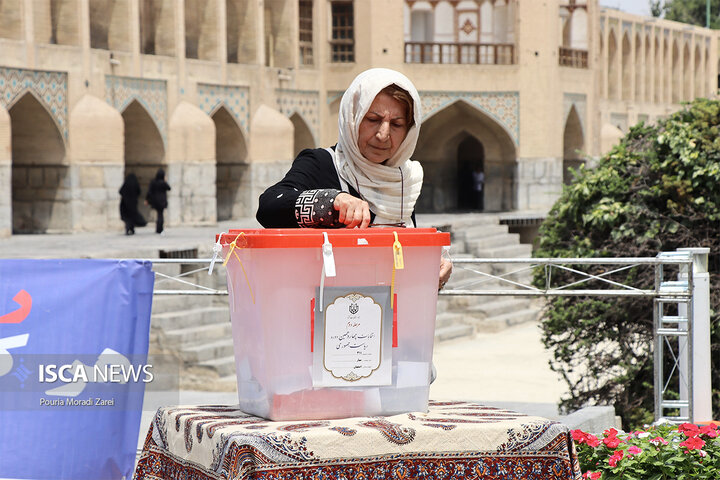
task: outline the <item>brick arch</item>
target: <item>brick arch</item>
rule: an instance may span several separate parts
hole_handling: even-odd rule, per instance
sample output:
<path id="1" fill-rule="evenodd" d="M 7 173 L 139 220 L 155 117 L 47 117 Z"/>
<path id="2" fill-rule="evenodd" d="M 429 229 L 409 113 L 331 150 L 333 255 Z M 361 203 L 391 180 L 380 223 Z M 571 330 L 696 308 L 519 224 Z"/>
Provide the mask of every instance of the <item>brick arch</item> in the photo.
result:
<path id="1" fill-rule="evenodd" d="M 317 142 L 308 124 L 301 114 L 295 112 L 289 117 L 294 127 L 294 150 L 296 154 L 307 148 L 314 148 L 317 146 Z"/>
<path id="2" fill-rule="evenodd" d="M 319 93 L 314 91 L 290 90 L 276 89 L 277 99 L 277 109 L 291 120 L 294 115 L 298 117 L 292 122 L 303 130 L 307 128 L 312 141 L 307 140 L 300 142 L 307 145 L 311 144 L 315 145 L 317 137 L 317 130 L 320 123 L 319 116 Z"/>
<path id="3" fill-rule="evenodd" d="M 485 178 L 485 209 L 492 211 L 512 210 L 516 203 L 515 180 L 517 165 L 517 145 L 505 126 L 492 116 L 465 100 L 458 100 L 433 113 L 423 120 L 422 131 L 413 158 L 422 162 L 425 172 L 425 180 L 421 197 L 417 208 L 419 212 L 434 212 L 453 211 L 458 208 L 457 191 L 460 187 L 458 173 L 458 150 L 462 142 L 470 136 L 474 138 L 481 144 L 484 151 L 483 163 Z"/>
<path id="4" fill-rule="evenodd" d="M 613 99 L 619 99 L 619 92 L 620 88 L 618 84 L 619 83 L 617 62 L 618 50 L 616 35 L 614 29 L 611 28 L 608 34 L 608 44 L 607 48 L 608 62 L 608 98 Z"/>
<path id="5" fill-rule="evenodd" d="M 671 89 L 671 103 L 679 103 L 681 100 L 681 86 L 682 76 L 680 52 L 680 48 L 676 40 L 672 42 L 671 59 L 671 83 L 670 81 Z"/>
<path id="6" fill-rule="evenodd" d="M 632 50 L 630 36 L 626 33 L 622 35 L 621 54 L 621 70 L 622 86 L 621 88 L 623 100 L 630 100 L 632 97 L 633 88 L 632 77 L 633 62 L 632 61 Z"/>
<path id="7" fill-rule="evenodd" d="M 63 72 L 40 71 L 0 67 L 0 104 L 8 110 L 25 95 L 30 92 L 46 111 L 57 127 L 65 142 L 68 137 L 67 74 Z"/>
<path id="8" fill-rule="evenodd" d="M 33 92 L 27 92 L 14 102 L 8 111 L 11 122 L 12 216 L 12 229 L 14 233 L 32 233 L 63 232 L 70 231 L 72 219 L 69 190 L 67 178 L 69 174 L 65 143 L 63 137 L 49 112 Z"/>
<path id="9" fill-rule="evenodd" d="M 707 74 L 706 72 L 707 66 L 704 62 L 704 57 L 701 51 L 700 45 L 696 45 L 694 53 L 694 63 L 695 81 L 691 88 L 694 97 L 700 97 L 704 95 L 703 86 L 704 80 Z"/>
<path id="10" fill-rule="evenodd" d="M 662 44 L 660 40 L 656 35 L 654 42 L 655 55 L 654 62 L 654 95 L 653 99 L 655 103 L 661 103 L 663 100 L 663 69 L 661 68 L 663 57 Z"/>
<path id="11" fill-rule="evenodd" d="M 79 4 L 78 0 L 53 0 L 45 2 L 34 2 L 33 9 L 33 30 L 35 42 L 42 44 L 56 44 L 80 46 L 80 36 L 79 31 L 80 27 L 77 13 L 79 9 Z"/>
<path id="12" fill-rule="evenodd" d="M 56 122 L 46 106 L 37 96 L 35 92 L 29 90 L 14 100 L 8 109 L 11 119 L 12 149 L 14 161 L 21 161 L 21 163 L 38 165 L 47 164 L 61 164 L 66 163 L 66 152 L 65 141 Z"/>
<path id="13" fill-rule="evenodd" d="M 218 47 L 216 37 L 217 25 L 217 4 L 215 0 L 184 0 L 185 28 L 186 51 L 185 54 L 186 58 L 209 60 L 217 60 Z"/>
<path id="14" fill-rule="evenodd" d="M 105 81 L 105 100 L 119 112 L 124 112 L 133 102 L 138 103 L 153 121 L 153 126 L 159 133 L 163 141 L 166 142 L 167 136 L 168 111 L 167 102 L 167 83 L 163 80 L 155 80 L 129 77 L 111 76 L 107 75 Z"/>
<path id="15" fill-rule="evenodd" d="M 643 64 L 644 57 L 643 52 L 643 41 L 640 33 L 635 34 L 634 63 L 635 67 L 634 90 L 634 97 L 635 101 L 639 102 L 643 101 L 642 91 L 643 85 L 643 81 L 642 83 L 643 76 L 648 69 L 647 65 Z"/>
<path id="16" fill-rule="evenodd" d="M 167 170 L 167 162 L 165 152 L 165 145 L 158 128 L 149 113 L 139 101 L 133 99 L 122 112 L 125 130 L 124 145 L 124 173 L 123 177 L 130 173 L 135 173 L 140 183 L 142 191 L 146 192 L 150 181 L 154 178 L 158 167 Z M 144 205 L 138 205 L 144 216 L 149 219 L 150 209 Z"/>
<path id="17" fill-rule="evenodd" d="M 127 51 L 131 51 L 131 44 L 128 29 L 130 6 L 130 0 L 93 0 L 89 2 L 89 13 L 90 35 L 91 48 Z M 142 6 L 146 2 L 140 2 Z"/>
<path id="18" fill-rule="evenodd" d="M 685 101 L 689 101 L 693 99 L 694 95 L 692 81 L 692 68 L 694 67 L 691 63 L 691 46 L 686 42 L 683 48 L 683 69 L 680 84 L 681 82 L 682 90 L 681 99 Z"/>
<path id="19" fill-rule="evenodd" d="M 211 117 L 215 125 L 216 135 L 216 208 L 218 221 L 227 220 L 240 217 L 249 203 L 248 195 L 250 182 L 247 158 L 248 150 L 245 135 L 231 111 L 221 104 L 216 108 Z"/>
<path id="20" fill-rule="evenodd" d="M 652 41 L 650 35 L 645 35 L 645 48 L 644 57 L 645 61 L 644 84 L 644 100 L 651 103 L 653 100 L 652 94 L 653 88 L 653 79 L 652 72 L 654 72 L 657 67 L 652 56 Z"/>
<path id="21" fill-rule="evenodd" d="M 515 92 L 428 92 L 424 91 L 419 93 L 422 99 L 423 115 L 423 123 L 427 122 L 436 114 L 457 102 L 461 102 L 476 110 L 481 114 L 488 117 L 505 131 L 515 146 L 519 145 L 519 95 Z"/>
<path id="22" fill-rule="evenodd" d="M 570 172 L 570 168 L 578 168 L 580 164 L 584 164 L 582 153 L 585 148 L 585 141 L 582 123 L 578 111 L 573 104 L 566 118 L 563 135 L 563 175 L 564 183 L 569 184 L 572 177 Z"/>

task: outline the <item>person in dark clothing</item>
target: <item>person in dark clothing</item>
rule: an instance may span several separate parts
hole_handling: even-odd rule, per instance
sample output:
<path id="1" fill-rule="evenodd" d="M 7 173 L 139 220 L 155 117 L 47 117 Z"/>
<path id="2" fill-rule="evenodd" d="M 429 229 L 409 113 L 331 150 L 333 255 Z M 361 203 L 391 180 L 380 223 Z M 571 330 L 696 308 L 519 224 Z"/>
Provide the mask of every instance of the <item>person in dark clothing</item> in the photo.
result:
<path id="1" fill-rule="evenodd" d="M 374 226 L 412 227 L 416 225 L 414 210 L 423 183 L 423 169 L 419 162 L 410 159 L 416 146 L 422 116 L 420 96 L 412 82 L 399 72 L 382 68 L 373 68 L 358 75 L 345 92 L 341 101 L 338 119 L 339 134 L 338 143 L 332 148 L 303 150 L 295 159 L 290 170 L 281 181 L 267 189 L 260 197 L 256 218 L 265 228 L 364 228 Z M 441 265 L 439 283 L 441 289 L 450 277 L 452 266 L 450 260 L 440 259 Z"/>
<path id="2" fill-rule="evenodd" d="M 125 225 L 125 229 L 126 235 L 134 235 L 136 226 L 142 227 L 148 223 L 138 210 L 138 201 L 141 191 L 137 176 L 133 173 L 129 173 L 126 177 L 124 182 L 119 191 L 121 197 L 120 206 L 120 216 Z"/>
<path id="3" fill-rule="evenodd" d="M 165 171 L 161 168 L 157 170 L 155 178 L 150 182 L 146 198 L 147 204 L 157 212 L 156 227 L 156 233 L 161 234 L 164 228 L 164 209 L 168 207 L 167 196 L 167 191 L 171 190 L 171 188 L 165 180 Z"/>
<path id="4" fill-rule="evenodd" d="M 265 227 L 327 227 L 364 228 L 373 225 L 413 226 L 415 204 L 422 186 L 423 170 L 419 162 L 410 159 L 416 145 L 421 121 L 421 102 L 418 92 L 410 80 L 398 72 L 376 67 L 361 73 L 346 91 L 341 102 L 338 120 L 339 136 L 337 145 L 333 148 L 305 150 L 299 154 L 285 178 L 265 191 L 260 198 L 256 219 Z"/>

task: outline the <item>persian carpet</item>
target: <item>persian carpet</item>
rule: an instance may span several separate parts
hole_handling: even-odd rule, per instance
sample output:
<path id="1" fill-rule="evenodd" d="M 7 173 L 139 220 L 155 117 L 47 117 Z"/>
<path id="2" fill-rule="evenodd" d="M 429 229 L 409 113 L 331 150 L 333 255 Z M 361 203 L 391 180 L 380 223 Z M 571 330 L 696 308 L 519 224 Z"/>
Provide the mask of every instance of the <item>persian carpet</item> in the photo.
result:
<path id="1" fill-rule="evenodd" d="M 166 407 L 159 409 L 150 427 L 135 473 L 135 480 L 172 480 L 181 478 L 188 480 L 233 479 L 243 480 L 320 479 L 407 479 L 418 478 L 452 480 L 471 479 L 577 480 L 582 476 L 568 426 L 542 418 L 467 402 L 431 402 L 427 413 L 410 413 L 386 417 L 351 418 L 334 420 L 275 422 L 243 413 L 232 406 L 213 405 Z"/>

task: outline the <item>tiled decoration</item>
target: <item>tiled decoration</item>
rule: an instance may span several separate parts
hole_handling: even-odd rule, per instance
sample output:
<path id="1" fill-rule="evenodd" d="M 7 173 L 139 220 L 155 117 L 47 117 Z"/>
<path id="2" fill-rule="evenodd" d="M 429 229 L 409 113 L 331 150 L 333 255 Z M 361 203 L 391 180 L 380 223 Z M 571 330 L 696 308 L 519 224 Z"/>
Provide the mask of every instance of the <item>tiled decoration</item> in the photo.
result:
<path id="1" fill-rule="evenodd" d="M 229 86 L 197 83 L 199 108 L 211 117 L 215 113 L 220 106 L 224 106 L 234 117 L 239 126 L 246 135 L 249 131 L 250 123 L 250 92 L 248 87 L 238 86 Z"/>
<path id="2" fill-rule="evenodd" d="M 291 90 L 277 89 L 276 94 L 278 110 L 289 118 L 296 112 L 304 120 L 315 139 L 318 139 L 318 129 L 320 124 L 319 115 L 319 93 L 314 91 Z"/>
<path id="3" fill-rule="evenodd" d="M 570 109 L 574 106 L 580 120 L 584 136 L 587 135 L 585 123 L 586 123 L 587 105 L 586 94 L 564 93 L 564 104 L 563 127 L 567 120 Z"/>
<path id="4" fill-rule="evenodd" d="M 68 90 L 67 73 L 62 72 L 31 70 L 0 67 L 0 104 L 8 111 L 26 92 L 31 92 L 46 109 L 56 124 L 64 139 L 68 140 L 68 111 L 67 94 Z"/>
<path id="5" fill-rule="evenodd" d="M 495 120 L 507 131 L 516 144 L 519 144 L 519 94 L 515 92 L 445 92 L 423 91 L 420 95 L 422 103 L 424 118 L 427 118 L 457 101 L 462 100 L 475 107 Z"/>
<path id="6" fill-rule="evenodd" d="M 106 76 L 106 101 L 120 112 L 124 111 L 131 102 L 135 100 L 144 108 L 153 120 L 165 143 L 167 143 L 168 108 L 167 101 L 167 83 L 163 80 L 151 80 L 138 78 L 114 76 Z"/>

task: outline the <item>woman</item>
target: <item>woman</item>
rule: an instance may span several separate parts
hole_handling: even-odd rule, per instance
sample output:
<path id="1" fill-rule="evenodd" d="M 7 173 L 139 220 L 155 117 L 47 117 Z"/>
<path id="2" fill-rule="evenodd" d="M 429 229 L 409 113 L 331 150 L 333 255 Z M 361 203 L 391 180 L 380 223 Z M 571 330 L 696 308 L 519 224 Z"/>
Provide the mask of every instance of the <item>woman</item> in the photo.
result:
<path id="1" fill-rule="evenodd" d="M 290 170 L 280 182 L 266 190 L 260 197 L 256 218 L 265 228 L 285 227 L 364 228 L 370 226 L 415 226 L 414 207 L 422 187 L 423 171 L 420 162 L 409 160 L 416 146 L 421 120 L 421 104 L 418 92 L 410 80 L 399 72 L 387 69 L 376 68 L 365 71 L 356 77 L 342 97 L 338 119 L 339 131 L 338 143 L 334 148 L 303 150 L 296 158 Z M 443 258 L 439 284 L 441 289 L 451 274 L 451 263 Z"/>
<path id="2" fill-rule="evenodd" d="M 145 226 L 147 222 L 138 210 L 137 202 L 141 192 L 138 180 L 134 173 L 129 173 L 126 177 L 124 182 L 119 191 L 121 197 L 120 208 L 120 212 L 121 220 L 124 222 L 126 235 L 133 235 L 135 232 L 135 226 Z"/>
<path id="3" fill-rule="evenodd" d="M 150 182 L 146 198 L 146 203 L 157 212 L 156 227 L 156 234 L 162 234 L 164 227 L 164 209 L 168 207 L 167 196 L 167 191 L 171 190 L 171 188 L 165 180 L 165 173 L 163 169 L 159 168 L 154 179 Z"/>

